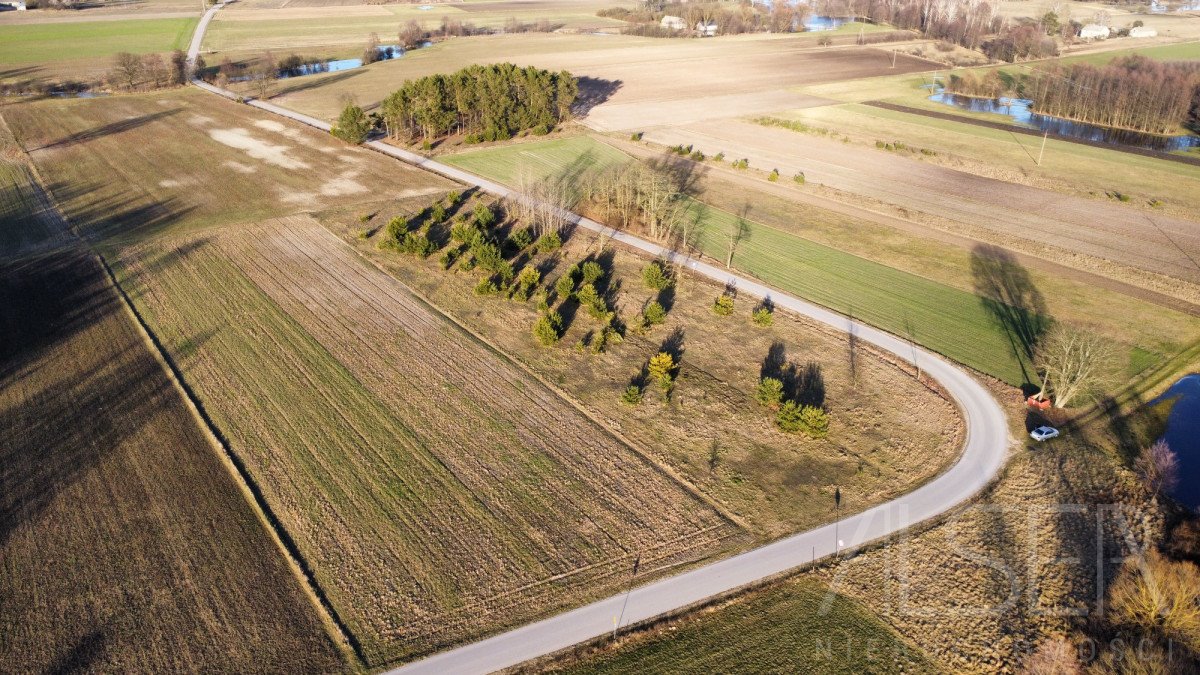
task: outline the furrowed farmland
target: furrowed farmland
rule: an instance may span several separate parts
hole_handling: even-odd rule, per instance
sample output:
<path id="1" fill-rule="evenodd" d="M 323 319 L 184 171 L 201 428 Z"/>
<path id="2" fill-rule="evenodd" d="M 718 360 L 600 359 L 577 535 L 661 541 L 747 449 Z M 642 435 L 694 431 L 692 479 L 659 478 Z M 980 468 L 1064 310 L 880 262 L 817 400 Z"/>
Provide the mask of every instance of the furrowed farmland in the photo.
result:
<path id="1" fill-rule="evenodd" d="M 342 657 L 276 545 L 163 370 L 93 256 L 78 250 L 0 263 L 0 568 L 0 662 L 12 672 L 227 670 L 260 671 L 267 662 L 281 669 L 343 670 Z"/>
<path id="2" fill-rule="evenodd" d="M 211 414 L 244 458 L 372 664 L 403 658 L 491 630 L 618 587 L 635 551 L 655 567 L 712 554 L 739 532 L 723 516 L 515 366 L 455 328 L 390 279 L 361 262 L 313 221 L 295 217 L 229 236 L 149 244 L 122 252 L 117 272 L 166 344 L 170 345 Z M 236 322 L 224 318 L 226 307 L 238 307 Z"/>

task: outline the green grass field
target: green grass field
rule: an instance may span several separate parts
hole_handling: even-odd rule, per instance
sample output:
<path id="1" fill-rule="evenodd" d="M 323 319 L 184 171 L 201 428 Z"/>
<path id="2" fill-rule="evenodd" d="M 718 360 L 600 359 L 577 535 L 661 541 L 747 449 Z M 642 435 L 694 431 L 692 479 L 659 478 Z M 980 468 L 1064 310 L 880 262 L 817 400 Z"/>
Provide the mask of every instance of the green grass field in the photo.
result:
<path id="1" fill-rule="evenodd" d="M 605 648 L 576 662 L 556 664 L 550 669 L 575 675 L 636 672 L 653 673 L 803 672 L 856 675 L 860 673 L 938 673 L 936 666 L 859 603 L 831 591 L 821 582 L 803 578 L 781 583 L 659 629 L 627 639 L 615 648 Z"/>
<path id="2" fill-rule="evenodd" d="M 1008 338 L 975 295 L 753 222 L 746 223 L 750 233 L 735 251 L 734 267 L 777 287 L 902 336 L 1016 386 L 1026 382 L 1022 361 L 1013 351 Z M 522 167 L 541 167 L 545 175 L 552 175 L 584 159 L 604 166 L 631 160 L 626 154 L 586 137 L 512 145 L 447 157 L 446 162 L 510 185 Z M 717 260 L 725 260 L 726 234 L 738 216 L 695 201 L 692 215 L 700 221 L 700 249 Z"/>
<path id="3" fill-rule="evenodd" d="M 146 53 L 165 52 L 186 48 L 197 22 L 196 18 L 175 18 L 171 19 L 132 19 L 62 23 L 0 25 L 0 63 L 7 65 L 40 64 L 64 60 L 99 59 L 109 57 L 119 52 Z"/>
<path id="4" fill-rule="evenodd" d="M 510 144 L 476 150 L 470 150 L 440 158 L 448 164 L 508 184 L 515 184 L 524 171 L 535 177 L 574 175 L 583 180 L 587 176 L 630 161 L 630 157 L 621 151 L 596 141 L 585 135 L 565 138 Z"/>

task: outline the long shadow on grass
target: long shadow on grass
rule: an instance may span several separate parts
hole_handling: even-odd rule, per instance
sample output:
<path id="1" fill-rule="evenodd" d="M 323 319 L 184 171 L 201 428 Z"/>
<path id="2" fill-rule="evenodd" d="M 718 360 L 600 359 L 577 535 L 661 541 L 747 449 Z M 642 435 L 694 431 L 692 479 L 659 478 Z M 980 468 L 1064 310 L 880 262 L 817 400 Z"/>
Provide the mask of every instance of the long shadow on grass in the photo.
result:
<path id="1" fill-rule="evenodd" d="M 1051 322 L 1043 297 L 1027 271 L 1010 252 L 995 246 L 980 244 L 973 248 L 971 255 L 971 268 L 975 290 L 983 306 L 1006 335 L 1013 354 L 1020 364 L 1025 382 L 1030 384 L 1038 379 L 1028 366 L 1032 361 L 1038 341 Z"/>
<path id="2" fill-rule="evenodd" d="M 99 348 L 92 339 L 70 344 L 82 332 L 122 310 L 119 299 L 111 292 L 97 263 L 89 255 L 68 251 L 20 269 L 13 265 L 0 271 L 0 390 L 11 392 L 0 412 L 0 521 L 0 548 L 20 529 L 37 524 L 40 515 L 56 501 L 58 494 L 120 447 L 174 397 L 158 363 L 134 335 L 124 344 Z M 78 346 L 104 349 L 104 355 L 73 352 Z M 54 536 L 50 529 L 36 536 Z M 68 344 L 72 349 L 51 352 Z"/>
<path id="3" fill-rule="evenodd" d="M 194 211 L 195 207 L 181 203 L 180 199 L 170 198 L 147 202 L 144 193 L 126 190 L 103 197 L 95 197 L 100 193 L 98 184 L 77 185 L 58 182 L 48 186 L 50 192 L 58 203 L 64 205 L 70 223 L 80 235 L 92 239 L 134 236 L 141 237 L 153 235 L 178 222 Z"/>
<path id="4" fill-rule="evenodd" d="M 586 76 L 577 77 L 579 92 L 571 110 L 576 117 L 585 117 L 595 107 L 605 102 L 623 86 L 623 82 L 619 80 L 610 80 Z"/>
<path id="5" fill-rule="evenodd" d="M 182 111 L 182 107 L 168 110 L 160 111 L 105 124 L 71 134 L 34 150 L 45 150 L 69 145 L 77 143 L 82 143 L 131 130 L 139 127 L 174 115 Z"/>

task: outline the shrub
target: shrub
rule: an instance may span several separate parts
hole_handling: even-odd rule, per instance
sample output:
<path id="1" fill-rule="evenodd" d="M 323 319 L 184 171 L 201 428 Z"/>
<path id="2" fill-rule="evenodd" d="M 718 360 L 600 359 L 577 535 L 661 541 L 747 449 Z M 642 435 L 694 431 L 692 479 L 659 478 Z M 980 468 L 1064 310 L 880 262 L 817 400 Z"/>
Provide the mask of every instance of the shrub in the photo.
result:
<path id="1" fill-rule="evenodd" d="M 573 276 L 568 272 L 559 277 L 554 286 L 557 296 L 561 298 L 567 298 L 574 292 L 575 284 Z"/>
<path id="2" fill-rule="evenodd" d="M 489 206 L 481 202 L 476 205 L 473 212 L 475 223 L 480 227 L 485 229 L 490 227 L 494 223 L 496 218 L 495 214 Z"/>
<path id="3" fill-rule="evenodd" d="M 794 401 L 788 401 L 779 408 L 776 418 L 776 424 L 782 430 L 789 433 L 795 433 L 801 430 L 802 426 L 801 416 L 801 405 Z"/>
<path id="4" fill-rule="evenodd" d="M 752 312 L 752 322 L 756 325 L 762 327 L 768 327 L 772 325 L 773 321 L 773 313 L 768 307 L 759 307 Z"/>
<path id="5" fill-rule="evenodd" d="M 373 215 L 369 213 L 365 213 L 358 216 L 358 221 L 360 224 L 364 224 L 368 222 L 372 219 Z"/>
<path id="6" fill-rule="evenodd" d="M 582 266 L 582 279 L 584 284 L 593 284 L 604 276 L 604 270 L 597 262 L 589 261 Z"/>
<path id="7" fill-rule="evenodd" d="M 541 315 L 535 323 L 532 330 L 534 337 L 538 340 L 540 344 L 546 347 L 552 346 L 558 342 L 560 338 L 561 316 L 556 312 L 549 312 Z"/>
<path id="8" fill-rule="evenodd" d="M 448 269 L 454 264 L 459 254 L 458 250 L 447 250 L 439 259 L 439 264 L 443 270 Z"/>
<path id="9" fill-rule="evenodd" d="M 461 193 L 458 191 L 450 191 L 446 196 L 446 202 L 448 207 L 452 207 L 457 204 L 457 203 L 461 197 Z"/>
<path id="10" fill-rule="evenodd" d="M 389 220 L 384 229 L 385 233 L 385 239 L 394 242 L 399 242 L 407 231 L 408 227 L 408 221 L 402 216 L 396 216 Z"/>
<path id="11" fill-rule="evenodd" d="M 643 281 L 647 288 L 657 291 L 661 291 L 671 287 L 675 283 L 660 261 L 653 261 L 643 269 L 642 275 Z"/>
<path id="12" fill-rule="evenodd" d="M 832 37 L 828 35 L 823 35 L 818 38 L 818 46 L 828 46 L 832 45 Z"/>
<path id="13" fill-rule="evenodd" d="M 352 103 L 348 103 L 344 108 L 338 119 L 337 123 L 331 128 L 331 134 L 348 143 L 359 145 L 366 140 L 373 127 L 372 123 L 362 108 Z"/>
<path id="14" fill-rule="evenodd" d="M 720 163 L 718 162 L 723 162 L 725 158 L 725 154 L 722 152 L 718 152 L 713 158 L 714 161 Z"/>
<path id="15" fill-rule="evenodd" d="M 549 134 L 551 130 L 549 126 L 545 124 L 541 124 L 533 128 L 530 132 L 534 135 L 543 136 Z"/>
<path id="16" fill-rule="evenodd" d="M 648 372 L 650 376 L 659 386 L 665 396 L 669 394 L 674 382 L 674 372 L 676 364 L 671 354 L 664 352 L 659 352 L 649 360 L 647 367 Z"/>
<path id="17" fill-rule="evenodd" d="M 632 141 L 641 141 L 643 137 L 643 132 L 634 132 L 629 139 Z"/>
<path id="18" fill-rule="evenodd" d="M 525 267 L 517 277 L 512 296 L 515 299 L 523 302 L 527 300 L 534 289 L 541 280 L 541 275 L 539 271 L 532 267 Z"/>
<path id="19" fill-rule="evenodd" d="M 560 235 L 556 232 L 549 232 L 538 238 L 536 242 L 536 252 L 540 254 L 549 253 L 557 250 L 562 247 L 562 243 Z"/>
<path id="20" fill-rule="evenodd" d="M 533 236 L 531 230 L 526 227 L 514 230 L 509 236 L 507 242 L 512 249 L 519 251 L 523 250 L 533 243 Z"/>
<path id="21" fill-rule="evenodd" d="M 432 254 L 436 249 L 435 244 L 430 240 L 425 232 L 421 231 L 406 232 L 403 242 L 400 246 L 401 252 L 412 254 L 424 258 Z"/>
<path id="22" fill-rule="evenodd" d="M 538 311 L 544 313 L 550 311 L 548 293 L 545 289 L 541 289 L 534 295 L 535 303 Z"/>
<path id="23" fill-rule="evenodd" d="M 499 290 L 496 284 L 489 278 L 484 278 L 478 283 L 474 289 L 475 295 L 486 296 L 496 294 Z"/>
<path id="24" fill-rule="evenodd" d="M 446 209 L 442 203 L 438 202 L 431 207 L 428 222 L 432 224 L 440 223 L 444 221 L 446 217 Z"/>
<path id="25" fill-rule="evenodd" d="M 798 184 L 805 184 L 806 180 L 804 172 L 797 172 L 793 177 L 793 181 Z"/>
<path id="26" fill-rule="evenodd" d="M 575 296 L 578 302 L 586 308 L 590 316 L 599 321 L 606 324 L 612 320 L 613 314 L 609 310 L 605 301 L 596 290 L 593 284 L 585 283 L 576 292 Z"/>
<path id="27" fill-rule="evenodd" d="M 636 385 L 629 385 L 623 393 L 621 397 L 622 402 L 628 405 L 634 406 L 641 403 L 643 396 L 641 388 Z"/>
<path id="28" fill-rule="evenodd" d="M 816 438 L 823 438 L 828 435 L 829 425 L 829 420 L 828 415 L 822 408 L 814 406 L 802 406 L 800 414 L 802 429 L 811 437 Z"/>
<path id="29" fill-rule="evenodd" d="M 772 182 L 778 181 L 779 177 L 779 171 L 777 168 L 772 170 L 768 176 L 768 180 Z"/>
<path id="30" fill-rule="evenodd" d="M 476 225 L 463 222 L 452 225 L 450 233 L 452 240 L 463 243 L 472 247 L 478 244 L 482 238 L 483 233 Z"/>
<path id="31" fill-rule="evenodd" d="M 728 316 L 732 314 L 734 310 L 734 301 L 733 297 L 727 294 L 722 294 L 714 301 L 713 310 L 718 316 Z"/>
<path id="32" fill-rule="evenodd" d="M 697 161 L 704 161 L 706 157 L 704 153 L 698 150 L 694 150 L 690 155 L 690 159 Z"/>
<path id="33" fill-rule="evenodd" d="M 372 233 L 370 229 L 363 228 L 358 230 L 357 235 L 358 239 L 363 240 L 369 239 Z"/>
<path id="34" fill-rule="evenodd" d="M 761 379 L 757 388 L 755 397 L 759 404 L 772 409 L 778 409 L 782 403 L 783 395 L 783 382 L 777 378 L 765 377 Z"/>
<path id="35" fill-rule="evenodd" d="M 749 169 L 749 161 L 746 157 L 733 162 L 732 166 L 736 169 Z"/>
<path id="36" fill-rule="evenodd" d="M 662 305 L 656 301 L 651 301 L 644 309 L 642 313 L 645 322 L 648 326 L 661 325 L 665 320 L 666 312 Z"/>

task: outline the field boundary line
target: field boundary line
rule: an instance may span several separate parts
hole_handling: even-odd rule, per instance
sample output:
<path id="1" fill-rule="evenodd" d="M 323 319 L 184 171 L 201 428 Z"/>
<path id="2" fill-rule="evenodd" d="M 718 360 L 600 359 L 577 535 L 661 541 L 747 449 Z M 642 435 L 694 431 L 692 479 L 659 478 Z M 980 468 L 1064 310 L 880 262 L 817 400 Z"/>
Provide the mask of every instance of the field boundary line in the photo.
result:
<path id="1" fill-rule="evenodd" d="M 63 248 L 77 247 L 88 252 L 101 266 L 110 285 L 150 351 L 218 457 L 239 487 L 246 502 L 283 556 L 326 629 L 326 635 L 347 662 L 361 669 L 367 663 L 360 646 L 329 601 L 294 541 L 274 514 L 260 489 L 185 381 L 182 375 L 119 282 L 112 268 L 102 254 L 80 237 L 60 208 L 52 192 L 46 190 L 40 173 L 25 149 L 18 143 L 30 167 L 33 186 L 44 207 L 65 228 Z M 0 115 L 0 123 L 6 123 Z"/>
<path id="2" fill-rule="evenodd" d="M 243 462 L 232 450 L 227 441 L 184 380 L 181 373 L 120 284 L 112 268 L 102 255 L 92 251 L 104 270 L 112 287 L 120 297 L 126 310 L 138 327 L 144 341 L 163 369 L 193 417 L 241 489 L 244 497 L 287 561 L 297 579 L 327 628 L 328 636 L 345 656 L 354 656 L 350 660 L 358 665 L 366 664 L 361 648 L 328 599 L 295 542 L 283 527 Z"/>

